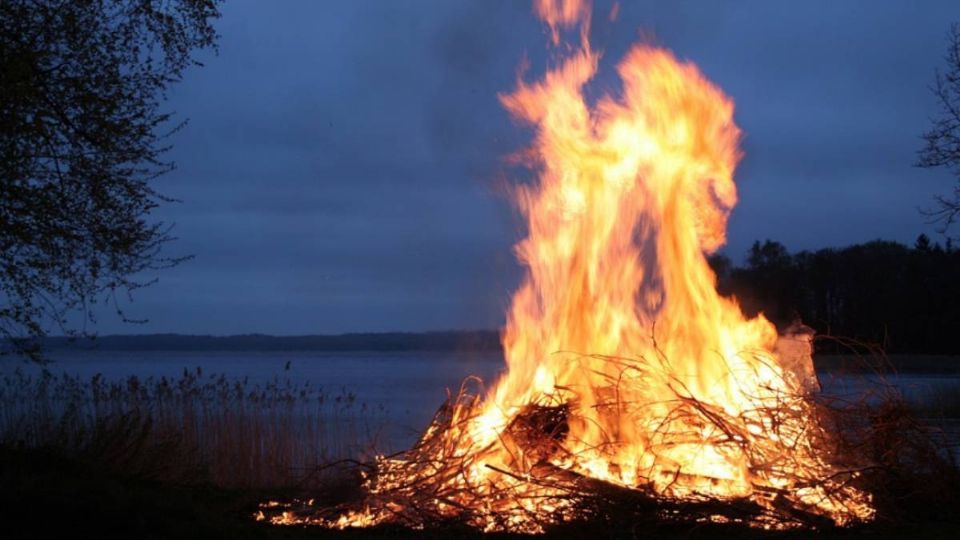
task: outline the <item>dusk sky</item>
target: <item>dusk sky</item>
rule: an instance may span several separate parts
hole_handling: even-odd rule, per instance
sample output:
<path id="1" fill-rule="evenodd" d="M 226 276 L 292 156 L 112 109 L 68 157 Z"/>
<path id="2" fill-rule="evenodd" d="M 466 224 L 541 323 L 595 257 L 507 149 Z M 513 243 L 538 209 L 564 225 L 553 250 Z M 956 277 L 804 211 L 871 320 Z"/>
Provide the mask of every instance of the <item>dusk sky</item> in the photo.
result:
<path id="1" fill-rule="evenodd" d="M 281 3 L 232 0 L 223 6 L 219 55 L 208 55 L 170 92 L 168 106 L 190 124 L 171 140 L 178 169 L 156 183 L 160 192 L 183 201 L 160 208 L 155 217 L 176 224 L 168 255 L 193 254 L 194 259 L 157 274 L 160 282 L 136 294 L 127 314 L 150 323 L 130 326 L 109 313 L 99 315 L 98 333 L 298 334 L 498 327 L 521 272 L 510 249 L 524 229 L 501 187 L 517 174 L 502 158 L 527 143 L 530 133 L 501 109 L 496 94 L 514 89 L 518 65 L 529 59 L 528 79 L 539 77 L 550 58 L 547 32 L 525 1 L 301 2 Z M 735 101 L 745 154 L 737 175 L 740 200 L 731 217 L 726 254 L 739 262 L 753 240 L 776 239 L 793 251 L 841 246 L 880 238 L 911 244 L 920 232 L 940 238 L 918 209 L 931 206 L 933 194 L 951 191 L 950 172 L 913 167 L 921 135 L 938 109 L 929 89 L 936 68 L 942 67 L 949 23 L 960 20 L 960 5 L 954 0 L 934 2 L 622 2 L 616 22 L 609 21 L 610 3 L 600 1 L 593 12 L 592 42 L 604 55 L 592 95 L 617 90 L 612 68 L 634 41 L 649 39 L 694 62 Z"/>

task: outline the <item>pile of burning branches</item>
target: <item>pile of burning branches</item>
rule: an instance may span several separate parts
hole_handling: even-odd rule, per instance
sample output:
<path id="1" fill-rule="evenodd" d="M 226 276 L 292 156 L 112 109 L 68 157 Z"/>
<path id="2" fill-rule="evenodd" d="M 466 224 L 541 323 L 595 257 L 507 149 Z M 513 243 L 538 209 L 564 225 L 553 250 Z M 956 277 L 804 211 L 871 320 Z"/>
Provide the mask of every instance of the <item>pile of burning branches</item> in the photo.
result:
<path id="1" fill-rule="evenodd" d="M 803 528 L 821 529 L 862 523 L 873 518 L 873 509 L 862 487 L 879 465 L 862 447 L 875 442 L 865 435 L 873 427 L 852 425 L 855 416 L 821 402 L 812 394 L 785 396 L 735 417 L 717 405 L 701 401 L 677 388 L 662 425 L 667 427 L 673 418 L 697 429 L 682 433 L 665 429 L 651 433 L 651 444 L 660 447 L 699 444 L 706 453 L 717 448 L 739 452 L 747 459 L 751 477 L 757 480 L 744 494 L 727 479 L 686 473 L 682 462 L 673 464 L 671 478 L 653 478 L 664 474 L 661 466 L 627 485 L 611 477 L 601 478 L 590 470 L 591 455 L 607 456 L 616 467 L 617 435 L 610 434 L 608 448 L 596 448 L 584 455 L 570 454 L 570 426 L 577 421 L 576 392 L 564 387 L 542 401 L 528 404 L 512 415 L 508 425 L 484 449 L 463 444 L 462 437 L 477 426 L 483 411 L 482 393 L 471 390 L 470 378 L 456 395 L 449 397 L 413 449 L 366 464 L 357 464 L 366 494 L 361 499 L 326 508 L 299 501 L 287 504 L 267 503 L 258 516 L 275 524 L 311 524 L 339 528 L 385 524 L 414 528 L 465 525 L 485 531 L 540 532 L 575 523 L 611 523 L 634 526 L 644 523 L 727 523 L 772 529 Z M 611 414 L 630 415 L 634 409 L 652 405 L 617 401 L 616 382 L 611 380 L 610 402 L 598 404 Z M 762 440 L 795 440 L 797 445 L 783 449 L 762 444 Z M 605 361 L 627 365 L 639 363 L 625 358 L 601 357 Z M 772 486 L 771 478 L 780 479 L 784 487 Z M 801 427 L 803 438 L 788 432 Z"/>

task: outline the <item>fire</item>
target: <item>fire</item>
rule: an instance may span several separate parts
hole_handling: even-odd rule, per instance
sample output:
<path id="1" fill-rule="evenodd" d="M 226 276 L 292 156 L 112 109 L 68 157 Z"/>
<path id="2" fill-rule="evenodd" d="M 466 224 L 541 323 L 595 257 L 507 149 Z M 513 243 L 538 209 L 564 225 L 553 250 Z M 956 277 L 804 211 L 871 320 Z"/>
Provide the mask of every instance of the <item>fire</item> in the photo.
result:
<path id="1" fill-rule="evenodd" d="M 507 373 L 486 393 L 474 398 L 465 392 L 442 409 L 417 446 L 398 459 L 381 458 L 366 485 L 369 495 L 365 505 L 332 517 L 299 518 L 286 512 L 276 523 L 312 521 L 334 527 L 366 526 L 389 522 L 420 526 L 431 520 L 461 519 L 483 530 L 538 532 L 547 524 L 571 520 L 596 490 L 642 495 L 661 502 L 664 515 L 687 504 L 747 502 L 752 510 L 742 514 L 706 511 L 704 519 L 743 522 L 764 527 L 854 523 L 872 519 L 870 497 L 850 484 L 856 473 L 839 465 L 829 451 L 831 436 L 818 420 L 820 414 L 810 397 L 819 388 L 812 368 L 810 336 L 799 332 L 782 338 L 766 318 L 745 319 L 735 300 L 719 296 L 706 256 L 724 245 L 727 217 L 738 199 L 733 175 L 741 154 L 733 102 L 692 64 L 650 45 L 636 45 L 617 66 L 623 91 L 589 104 L 583 89 L 597 72 L 599 57 L 585 37 L 590 8 L 582 2 L 537 0 L 534 11 L 549 24 L 556 45 L 562 30 L 581 24 L 580 43 L 538 82 L 523 83 L 500 99 L 509 113 L 537 130 L 527 155 L 538 174 L 536 183 L 515 188 L 516 202 L 527 221 L 528 236 L 514 248 L 527 272 L 509 310 L 503 337 Z"/>

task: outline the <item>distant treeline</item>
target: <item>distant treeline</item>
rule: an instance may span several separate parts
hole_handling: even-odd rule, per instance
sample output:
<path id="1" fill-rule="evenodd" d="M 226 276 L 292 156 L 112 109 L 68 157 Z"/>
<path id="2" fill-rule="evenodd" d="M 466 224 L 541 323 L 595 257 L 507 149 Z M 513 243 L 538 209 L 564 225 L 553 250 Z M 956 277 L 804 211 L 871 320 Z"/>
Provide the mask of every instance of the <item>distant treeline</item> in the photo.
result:
<path id="1" fill-rule="evenodd" d="M 888 353 L 960 354 L 960 251 L 948 242 L 944 247 L 921 234 L 913 247 L 889 241 L 876 241 L 844 248 L 791 253 L 781 244 L 774 241 L 756 242 L 748 252 L 745 267 L 735 267 L 729 258 L 721 255 L 711 257 L 710 262 L 717 274 L 719 292 L 737 297 L 744 312 L 751 315 L 761 312 L 782 328 L 798 318 L 821 334 L 847 338 L 882 346 Z M 831 348 L 829 342 L 818 342 L 818 349 L 826 353 Z"/>
<path id="2" fill-rule="evenodd" d="M 113 335 L 85 338 L 50 337 L 45 339 L 44 346 L 48 349 L 146 350 L 169 351 L 183 350 L 198 351 L 415 351 L 500 350 L 499 331 L 446 331 L 420 333 L 357 333 L 334 335 L 276 336 L 257 334 L 222 336 L 165 334 L 131 335 Z"/>
<path id="3" fill-rule="evenodd" d="M 780 243 L 769 240 L 753 243 L 743 266 L 735 266 L 727 255 L 713 255 L 709 261 L 718 277 L 718 290 L 723 294 L 736 296 L 745 314 L 752 315 L 762 312 L 782 329 L 798 319 L 815 329 L 819 335 L 845 338 L 883 347 L 888 353 L 940 354 L 960 354 L 960 250 L 947 243 L 944 247 L 921 234 L 913 247 L 889 241 L 875 241 L 843 248 L 791 253 Z M 356 333 L 337 335 L 273 336 L 258 334 L 219 336 L 165 334 L 100 336 L 94 339 L 46 338 L 44 344 L 47 349 L 261 351 L 492 351 L 501 350 L 498 330 L 410 333 Z M 821 353 L 850 352 L 844 348 L 831 345 L 830 340 L 819 340 L 817 347 Z"/>

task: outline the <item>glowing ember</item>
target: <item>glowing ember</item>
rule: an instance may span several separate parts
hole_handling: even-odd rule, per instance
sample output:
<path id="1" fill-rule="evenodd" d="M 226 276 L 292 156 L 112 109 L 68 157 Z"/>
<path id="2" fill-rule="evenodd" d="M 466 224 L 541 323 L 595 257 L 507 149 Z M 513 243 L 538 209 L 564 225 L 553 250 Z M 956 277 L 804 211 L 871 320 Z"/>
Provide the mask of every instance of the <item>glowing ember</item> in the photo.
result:
<path id="1" fill-rule="evenodd" d="M 705 256 L 725 243 L 726 219 L 737 198 L 733 173 L 740 154 L 732 102 L 691 63 L 680 62 L 668 51 L 644 45 L 635 46 L 617 67 L 624 89 L 589 106 L 582 87 L 595 75 L 599 59 L 585 37 L 589 7 L 578 1 L 537 1 L 535 12 L 550 24 L 555 44 L 562 30 L 581 23 L 580 44 L 539 82 L 520 86 L 501 101 L 511 114 L 537 128 L 530 156 L 540 178 L 534 185 L 516 188 L 516 201 L 528 221 L 528 235 L 515 249 L 528 274 L 512 301 L 503 338 L 508 373 L 485 395 L 472 398 L 465 392 L 442 409 L 417 446 L 398 459 L 380 459 L 366 483 L 366 503 L 334 514 L 285 512 L 270 519 L 277 523 L 315 523 L 333 527 L 368 526 L 386 522 L 416 527 L 455 519 L 484 530 L 540 531 L 548 525 L 580 518 L 597 495 L 654 501 L 660 518 L 693 511 L 704 521 L 740 522 L 767 527 L 845 525 L 873 518 L 870 497 L 850 484 L 856 473 L 841 464 L 810 395 L 819 390 L 810 355 L 810 335 L 799 332 L 779 338 L 774 326 L 762 317 L 746 320 L 734 300 L 719 296 Z"/>

